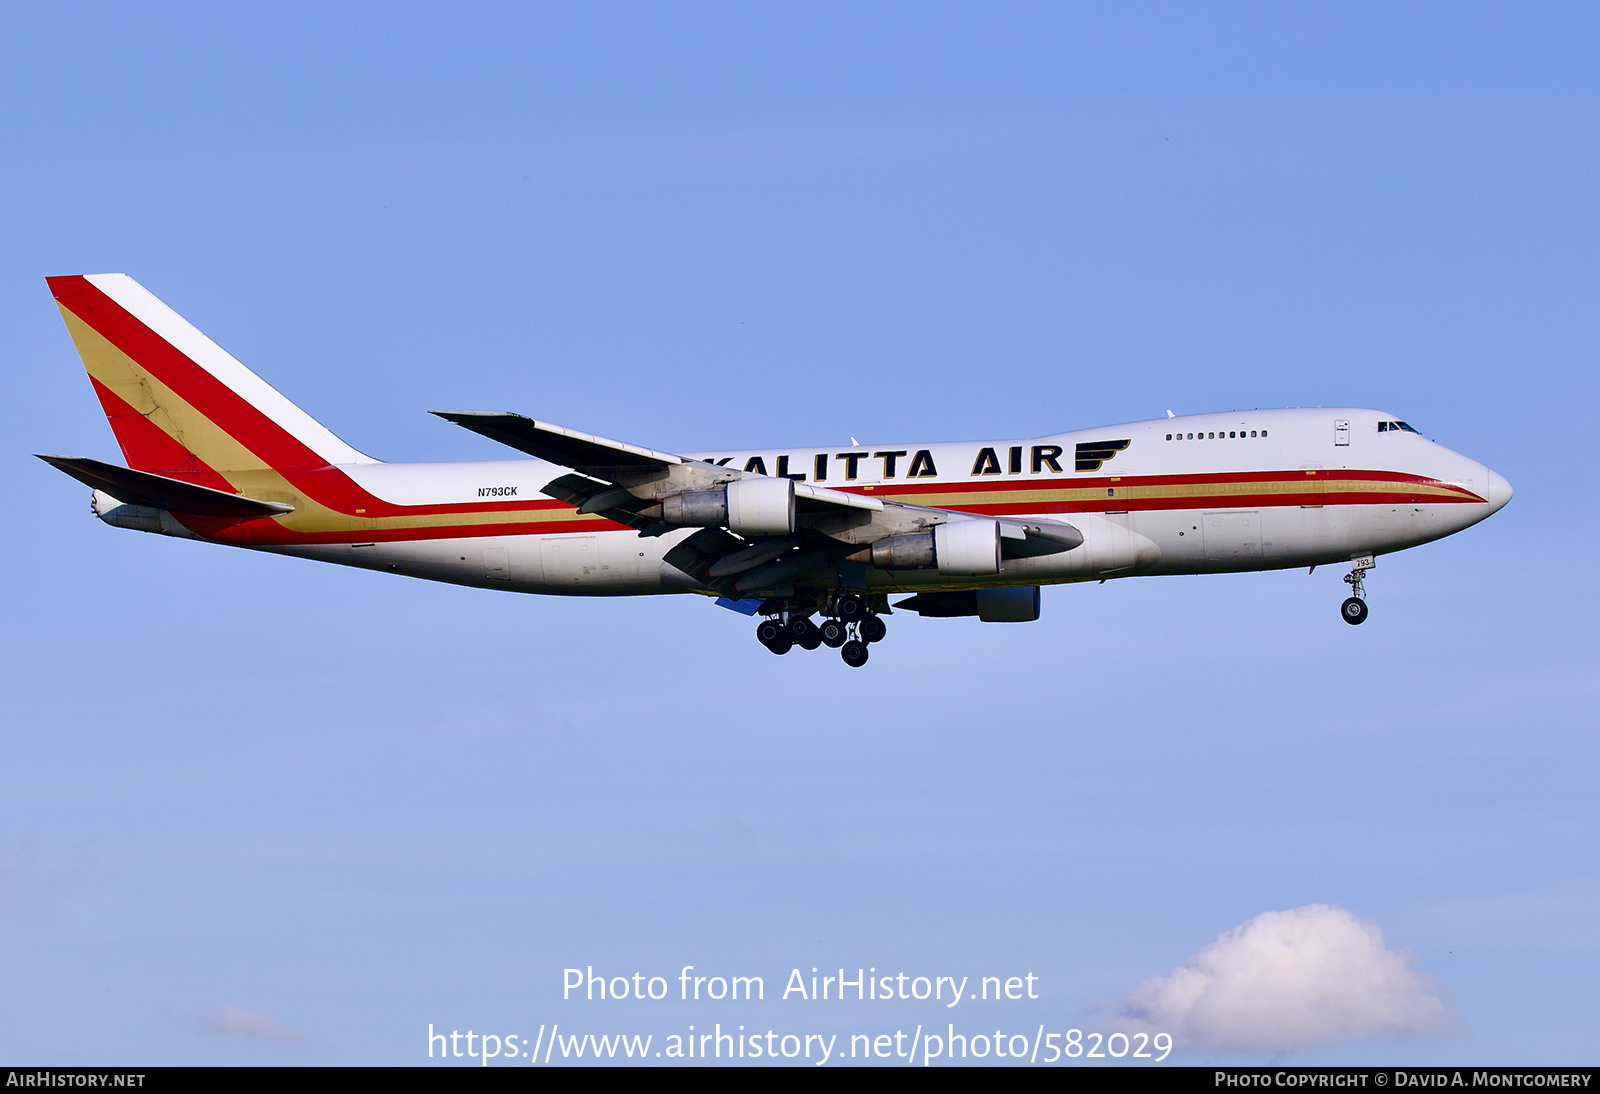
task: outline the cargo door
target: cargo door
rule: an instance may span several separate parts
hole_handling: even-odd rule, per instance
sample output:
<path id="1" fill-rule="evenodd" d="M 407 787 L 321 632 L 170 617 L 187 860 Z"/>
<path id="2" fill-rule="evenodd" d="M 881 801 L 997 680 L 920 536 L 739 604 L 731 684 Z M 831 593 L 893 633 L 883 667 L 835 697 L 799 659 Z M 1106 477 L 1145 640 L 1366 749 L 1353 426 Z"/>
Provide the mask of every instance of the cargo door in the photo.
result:
<path id="1" fill-rule="evenodd" d="M 502 547 L 485 547 L 483 551 L 483 560 L 485 576 L 491 579 L 509 581 L 511 577 L 510 561 L 508 548 Z"/>
<path id="2" fill-rule="evenodd" d="M 1262 556 L 1260 512 L 1254 511 L 1230 510 L 1203 514 L 1202 526 L 1207 560 L 1242 565 L 1259 564 Z"/>
<path id="3" fill-rule="evenodd" d="M 545 583 L 551 585 L 577 585 L 596 581 L 600 568 L 597 536 L 574 536 L 570 537 L 546 537 L 541 542 L 541 559 Z"/>

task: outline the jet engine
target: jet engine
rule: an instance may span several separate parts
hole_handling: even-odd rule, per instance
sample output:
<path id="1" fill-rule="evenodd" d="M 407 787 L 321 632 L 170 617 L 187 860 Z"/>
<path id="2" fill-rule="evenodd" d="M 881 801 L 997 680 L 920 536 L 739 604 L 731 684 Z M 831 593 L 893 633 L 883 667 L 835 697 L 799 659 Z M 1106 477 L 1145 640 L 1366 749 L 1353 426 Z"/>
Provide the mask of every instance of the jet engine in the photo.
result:
<path id="1" fill-rule="evenodd" d="M 869 553 L 862 551 L 851 557 L 883 569 L 922 569 L 937 568 L 940 573 L 955 575 L 997 574 L 1000 570 L 1001 549 L 999 521 L 975 519 L 949 522 L 935 526 L 931 532 L 889 536 L 872 544 Z"/>
<path id="2" fill-rule="evenodd" d="M 661 503 L 661 519 L 668 524 L 696 527 L 723 527 L 742 535 L 784 535 L 794 532 L 796 510 L 794 482 L 788 478 L 752 477 L 741 479 L 714 489 L 687 492 L 664 498 Z"/>

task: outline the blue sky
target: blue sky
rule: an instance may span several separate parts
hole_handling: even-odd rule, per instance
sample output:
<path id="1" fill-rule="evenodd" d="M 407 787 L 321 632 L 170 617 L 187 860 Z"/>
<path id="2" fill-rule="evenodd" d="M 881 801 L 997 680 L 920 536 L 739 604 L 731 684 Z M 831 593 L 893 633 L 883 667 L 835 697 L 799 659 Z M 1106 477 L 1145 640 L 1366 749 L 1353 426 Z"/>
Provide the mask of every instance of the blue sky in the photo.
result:
<path id="1" fill-rule="evenodd" d="M 1453 1036 L 1311 1048 L 1302 1063 L 1591 1061 L 1600 922 L 1595 776 L 1594 365 L 1600 338 L 1600 14 L 1588 5 L 1036 5 L 624 5 L 88 6 L 0 14 L 0 330 L 14 396 L 0 410 L 9 511 L 0 770 L 0 1058 L 25 1063 L 418 1063 L 427 1024 L 532 1035 L 541 1023 L 664 1034 L 718 1021 L 848 1033 L 941 1020 L 920 1006 L 830 1011 L 561 1002 L 564 966 L 675 974 L 683 964 L 782 979 L 799 966 L 1040 975 L 1042 999 L 985 1015 L 1009 1031 L 1093 1023 L 1125 992 L 1261 912 L 1330 902 L 1375 922 L 1450 991 L 1461 1024 Z M 1133 580 L 1046 590 L 1042 621 L 1023 627 L 896 616 L 867 669 L 760 649 L 747 620 L 686 597 L 584 603 L 459 589 L 115 531 L 90 519 L 83 491 L 29 454 L 118 455 L 42 280 L 45 274 L 126 271 L 358 448 L 386 460 L 497 458 L 504 450 L 423 413 L 434 408 L 504 408 L 666 450 L 1026 435 L 1183 412 L 1316 404 L 1381 407 L 1508 476 L 1518 496 L 1488 523 L 1379 563 L 1365 627 L 1338 622 L 1338 571 Z M 223 1006 L 269 1016 L 299 1039 L 218 1033 Z M 1194 1052 L 1184 1062 L 1254 1062 L 1263 1055 Z"/>

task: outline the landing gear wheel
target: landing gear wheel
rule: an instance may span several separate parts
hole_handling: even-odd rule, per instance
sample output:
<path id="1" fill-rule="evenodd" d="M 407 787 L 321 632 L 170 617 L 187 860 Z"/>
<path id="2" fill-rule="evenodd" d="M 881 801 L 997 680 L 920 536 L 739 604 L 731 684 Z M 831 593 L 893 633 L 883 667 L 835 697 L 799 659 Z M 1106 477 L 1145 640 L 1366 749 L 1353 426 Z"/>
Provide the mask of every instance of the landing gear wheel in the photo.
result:
<path id="1" fill-rule="evenodd" d="M 845 594 L 838 598 L 835 608 L 838 618 L 847 624 L 857 621 L 865 614 L 866 606 L 862 599 L 854 594 Z"/>
<path id="2" fill-rule="evenodd" d="M 868 660 L 869 652 L 866 643 L 856 640 L 852 640 L 845 643 L 841 650 L 841 655 L 846 664 L 855 668 L 863 666 Z"/>
<path id="3" fill-rule="evenodd" d="M 862 639 L 868 643 L 875 643 L 881 641 L 886 635 L 887 629 L 885 624 L 878 615 L 869 615 L 860 622 L 860 632 Z"/>
<path id="4" fill-rule="evenodd" d="M 1368 608 L 1364 600 L 1354 596 L 1343 601 L 1341 608 L 1341 615 L 1345 622 L 1352 625 L 1359 625 L 1368 618 Z"/>
<path id="5" fill-rule="evenodd" d="M 793 647 L 794 643 L 787 633 L 782 633 L 777 639 L 770 643 L 766 643 L 766 647 L 773 653 L 779 655 L 786 654 Z"/>
<path id="6" fill-rule="evenodd" d="M 758 625 L 756 633 L 757 639 L 764 645 L 770 647 L 785 635 L 784 627 L 778 620 L 769 618 L 764 620 Z"/>
<path id="7" fill-rule="evenodd" d="M 789 631 L 795 644 L 807 650 L 814 650 L 822 644 L 823 638 L 821 630 L 808 619 L 790 623 Z"/>
<path id="8" fill-rule="evenodd" d="M 821 642 L 831 648 L 838 648 L 844 645 L 848 637 L 846 625 L 838 620 L 830 619 L 821 624 L 818 629 Z"/>

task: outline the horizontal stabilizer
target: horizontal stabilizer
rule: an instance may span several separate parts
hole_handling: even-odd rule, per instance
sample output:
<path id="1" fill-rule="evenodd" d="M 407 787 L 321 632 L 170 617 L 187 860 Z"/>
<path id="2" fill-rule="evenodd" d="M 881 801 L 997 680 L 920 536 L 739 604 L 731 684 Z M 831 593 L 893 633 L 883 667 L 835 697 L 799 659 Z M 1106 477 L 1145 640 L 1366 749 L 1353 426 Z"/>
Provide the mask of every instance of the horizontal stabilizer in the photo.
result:
<path id="1" fill-rule="evenodd" d="M 38 455 L 41 459 L 91 488 L 104 491 L 124 503 L 214 519 L 249 520 L 286 514 L 294 511 L 294 507 L 283 503 L 259 500 L 161 476 L 85 458 L 48 455 Z"/>
<path id="2" fill-rule="evenodd" d="M 684 462 L 680 457 L 537 421 L 515 413 L 474 411 L 462 412 L 432 411 L 435 415 L 542 460 L 582 471 L 589 468 L 623 470 L 637 473 L 659 471 Z"/>

